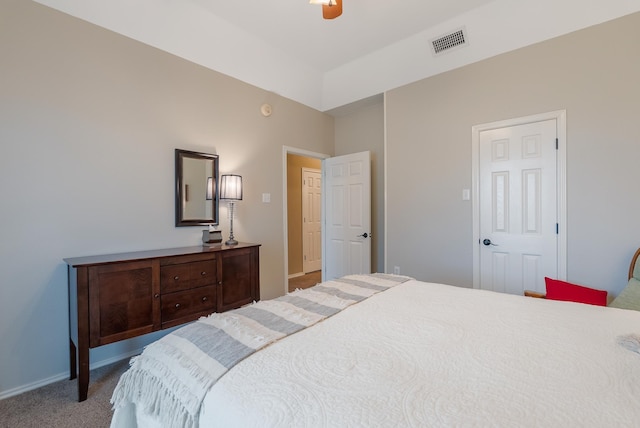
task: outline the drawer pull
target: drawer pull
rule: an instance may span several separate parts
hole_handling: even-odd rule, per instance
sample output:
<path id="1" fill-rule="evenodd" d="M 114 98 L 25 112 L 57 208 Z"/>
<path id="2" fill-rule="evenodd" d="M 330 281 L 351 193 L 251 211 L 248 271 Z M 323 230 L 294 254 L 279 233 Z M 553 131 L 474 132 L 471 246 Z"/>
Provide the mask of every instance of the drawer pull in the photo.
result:
<path id="1" fill-rule="evenodd" d="M 178 303 L 176 303 L 175 306 L 176 309 L 180 308 L 180 304 Z"/>
<path id="2" fill-rule="evenodd" d="M 176 280 L 179 280 L 179 276 L 175 276 L 174 279 L 174 280 L 178 281 Z"/>
<path id="3" fill-rule="evenodd" d="M 154 293 L 154 298 L 156 298 L 156 299 L 160 297 L 160 296 L 157 292 L 155 295 Z"/>
<path id="4" fill-rule="evenodd" d="M 202 274 L 200 275 L 205 276 L 207 274 L 206 271 L 204 271 L 200 273 Z"/>
<path id="5" fill-rule="evenodd" d="M 207 296 L 205 296 L 202 298 L 202 302 L 206 302 L 208 300 Z"/>

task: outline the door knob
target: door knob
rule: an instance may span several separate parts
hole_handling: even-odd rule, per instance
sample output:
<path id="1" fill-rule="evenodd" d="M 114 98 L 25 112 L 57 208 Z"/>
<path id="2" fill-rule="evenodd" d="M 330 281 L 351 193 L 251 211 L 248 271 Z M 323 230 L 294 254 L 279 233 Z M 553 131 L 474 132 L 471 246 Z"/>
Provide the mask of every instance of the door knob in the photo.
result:
<path id="1" fill-rule="evenodd" d="M 366 238 L 371 236 L 371 235 L 365 232 L 366 233 L 364 233 L 360 235 L 357 236 L 360 237 Z"/>
<path id="2" fill-rule="evenodd" d="M 493 244 L 490 239 L 485 239 L 481 242 L 486 246 L 491 246 L 489 245 L 496 246 L 497 246 L 497 244 Z"/>

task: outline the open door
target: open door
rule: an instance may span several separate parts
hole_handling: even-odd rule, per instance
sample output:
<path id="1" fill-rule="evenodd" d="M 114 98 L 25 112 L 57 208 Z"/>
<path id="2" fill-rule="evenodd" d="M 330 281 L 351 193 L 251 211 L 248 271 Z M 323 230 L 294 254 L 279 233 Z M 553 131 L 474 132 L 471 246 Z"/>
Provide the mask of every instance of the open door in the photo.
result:
<path id="1" fill-rule="evenodd" d="M 322 274 L 323 280 L 329 280 L 350 274 L 371 273 L 371 172 L 370 151 L 356 153 L 322 160 L 323 188 L 323 214 L 324 218 L 322 256 Z"/>

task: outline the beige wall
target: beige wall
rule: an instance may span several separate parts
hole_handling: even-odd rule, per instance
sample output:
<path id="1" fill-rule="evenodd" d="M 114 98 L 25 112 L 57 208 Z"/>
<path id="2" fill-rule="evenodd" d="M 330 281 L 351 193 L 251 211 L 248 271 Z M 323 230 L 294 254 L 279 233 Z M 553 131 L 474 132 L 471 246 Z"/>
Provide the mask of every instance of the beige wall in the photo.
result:
<path id="1" fill-rule="evenodd" d="M 287 204 L 288 210 L 287 219 L 288 225 L 287 229 L 288 237 L 288 275 L 303 273 L 303 251 L 302 228 L 302 168 L 310 168 L 320 170 L 323 162 L 319 159 L 311 158 L 293 154 L 287 154 Z"/>
<path id="2" fill-rule="evenodd" d="M 367 151 L 371 151 L 371 169 L 372 175 L 371 179 L 372 193 L 371 197 L 372 213 L 372 253 L 371 266 L 373 272 L 384 272 L 384 127 L 384 106 L 382 98 L 371 104 L 344 115 L 337 116 L 335 120 L 335 156 Z"/>
<path id="3" fill-rule="evenodd" d="M 234 232 L 238 240 L 261 243 L 261 292 L 263 299 L 282 295 L 285 289 L 283 211 L 283 145 L 332 155 L 334 146 L 334 124 L 333 117 L 29 1 L 3 0 L 0 4 L 0 170 L 0 236 L 0 339 L 0 397 L 43 382 L 68 377 L 67 268 L 61 259 L 69 257 L 201 244 L 201 227 L 174 228 L 174 148 L 179 148 L 219 154 L 220 172 L 242 174 L 245 187 L 244 200 L 238 204 Z M 92 350 L 92 360 L 100 362 L 139 349 L 146 341 L 137 339 Z M 222 233 L 228 237 L 227 207 L 223 203 L 220 212 Z M 260 107 L 265 101 L 273 105 L 273 114 L 267 118 L 260 115 Z M 271 203 L 262 203 L 262 193 L 271 193 Z"/>
<path id="4" fill-rule="evenodd" d="M 640 58 L 638 44 L 640 37 L 640 13 L 626 17 L 496 57 L 388 92 L 386 99 L 387 121 L 387 147 L 388 269 L 397 264 L 403 273 L 422 279 L 470 287 L 472 283 L 472 248 L 472 213 L 471 203 L 461 199 L 462 188 L 471 188 L 471 126 L 478 124 L 562 109 L 567 111 L 568 280 L 604 289 L 616 294 L 624 286 L 630 257 L 640 244 L 638 229 L 640 202 L 638 195 L 638 160 L 640 156 Z"/>

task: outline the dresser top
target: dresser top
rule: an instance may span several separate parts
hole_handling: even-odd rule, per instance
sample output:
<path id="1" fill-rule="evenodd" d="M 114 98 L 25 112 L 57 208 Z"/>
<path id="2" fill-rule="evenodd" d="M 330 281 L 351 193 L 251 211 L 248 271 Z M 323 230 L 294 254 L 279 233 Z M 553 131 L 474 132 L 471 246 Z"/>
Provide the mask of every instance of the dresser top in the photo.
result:
<path id="1" fill-rule="evenodd" d="M 257 247 L 261 244 L 243 243 L 242 242 L 236 245 L 230 246 L 222 244 L 210 246 L 206 246 L 202 245 L 198 246 L 183 247 L 121 253 L 79 257 L 67 258 L 62 259 L 69 265 L 73 267 L 104 264 L 116 262 L 131 261 L 184 255 L 216 252 L 241 248 Z"/>

